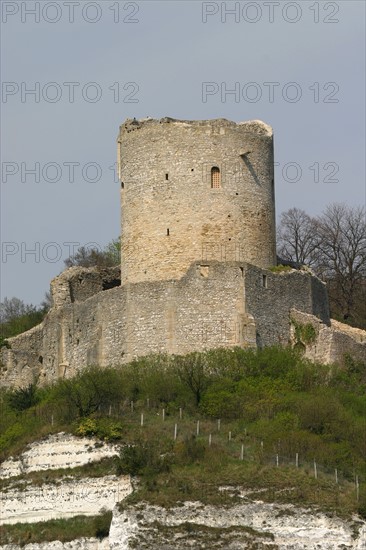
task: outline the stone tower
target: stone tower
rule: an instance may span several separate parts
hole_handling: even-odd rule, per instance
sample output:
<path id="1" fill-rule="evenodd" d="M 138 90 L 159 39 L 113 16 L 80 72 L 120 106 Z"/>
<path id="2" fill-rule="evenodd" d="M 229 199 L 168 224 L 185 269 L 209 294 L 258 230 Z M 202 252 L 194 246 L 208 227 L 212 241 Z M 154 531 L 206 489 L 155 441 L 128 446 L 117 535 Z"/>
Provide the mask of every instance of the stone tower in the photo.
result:
<path id="1" fill-rule="evenodd" d="M 122 284 L 182 278 L 193 261 L 244 261 L 262 268 L 267 268 L 276 264 L 275 227 L 273 139 L 272 128 L 260 121 L 236 123 L 223 119 L 199 121 L 187 121 L 165 118 L 160 120 L 150 119 L 128 119 L 121 125 L 118 141 L 118 162 L 121 184 L 122 232 Z"/>
<path id="2" fill-rule="evenodd" d="M 59 377 L 69 378 L 88 365 L 117 366 L 142 356 L 164 353 L 181 355 L 225 347 L 262 348 L 266 346 L 295 344 L 304 347 L 307 356 L 317 361 L 342 363 L 345 352 L 361 362 L 365 360 L 366 332 L 330 320 L 326 285 L 306 269 L 270 270 L 276 264 L 272 129 L 261 121 L 235 123 L 222 119 L 206 121 L 184 121 L 165 118 L 159 119 L 128 120 L 121 125 L 118 141 L 118 161 L 121 184 L 122 228 L 122 274 L 118 268 L 71 267 L 51 282 L 53 306 L 41 324 L 24 333 L 9 339 L 9 346 L 0 348 L 0 382 L 6 386 L 25 386 L 39 380 L 39 384 L 54 383 Z M 316 339 L 304 343 L 295 327 L 311 324 Z"/>

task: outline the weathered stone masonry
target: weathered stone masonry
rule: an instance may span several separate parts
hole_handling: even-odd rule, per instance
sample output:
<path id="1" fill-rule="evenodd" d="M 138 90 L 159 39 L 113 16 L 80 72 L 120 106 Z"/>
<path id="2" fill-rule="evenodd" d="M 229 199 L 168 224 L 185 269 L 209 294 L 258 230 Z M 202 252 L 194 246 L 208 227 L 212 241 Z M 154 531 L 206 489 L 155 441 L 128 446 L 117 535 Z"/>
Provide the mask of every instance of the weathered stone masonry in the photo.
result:
<path id="1" fill-rule="evenodd" d="M 293 321 L 314 325 L 317 339 L 307 346 L 306 352 L 310 357 L 324 361 L 342 361 L 344 353 L 350 352 L 358 359 L 365 359 L 366 333 L 330 321 L 326 286 L 306 270 L 274 273 L 268 269 L 276 264 L 275 244 L 273 168 L 273 141 L 271 128 L 259 121 L 236 124 L 225 120 L 202 121 L 148 120 L 127 120 L 120 128 L 118 157 L 121 182 L 122 225 L 122 277 L 119 269 L 71 268 L 52 280 L 51 287 L 54 305 L 41 325 L 10 340 L 11 349 L 2 348 L 1 382 L 7 385 L 23 385 L 38 378 L 44 383 L 71 376 L 87 365 L 116 365 L 127 362 L 138 356 L 154 353 L 182 354 L 220 347 L 259 347 L 294 342 Z"/>
<path id="2" fill-rule="evenodd" d="M 168 118 L 160 120 L 127 121 L 121 126 L 118 143 L 120 147 L 119 168 L 121 180 L 122 236 L 122 283 L 143 281 L 177 279 L 184 275 L 192 262 L 202 259 L 224 261 L 241 260 L 266 268 L 276 264 L 273 151 L 272 129 L 263 123 L 256 121 L 237 124 L 226 120 L 198 121 L 177 121 Z M 214 168 L 219 170 L 220 187 L 212 187 L 211 173 Z"/>

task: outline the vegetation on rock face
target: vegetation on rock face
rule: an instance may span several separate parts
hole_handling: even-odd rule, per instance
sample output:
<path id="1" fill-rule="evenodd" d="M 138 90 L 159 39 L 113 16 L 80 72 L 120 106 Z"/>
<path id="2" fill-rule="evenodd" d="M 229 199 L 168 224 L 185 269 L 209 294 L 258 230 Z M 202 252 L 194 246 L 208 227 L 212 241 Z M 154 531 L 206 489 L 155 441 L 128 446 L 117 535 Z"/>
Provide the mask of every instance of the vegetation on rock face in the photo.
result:
<path id="1" fill-rule="evenodd" d="M 47 388 L 25 388 L 26 399 L 16 390 L 3 392 L 0 445 L 1 458 L 17 454 L 29 442 L 39 439 L 48 433 L 67 431 L 84 436 L 93 436 L 105 441 L 122 442 L 121 456 L 115 460 L 115 472 L 140 476 L 139 490 L 127 500 L 134 501 L 141 499 L 166 505 L 174 505 L 179 500 L 195 499 L 213 503 L 233 503 L 233 497 L 218 491 L 220 485 L 243 485 L 262 498 L 317 506 L 346 513 L 364 510 L 365 495 L 364 460 L 365 454 L 366 367 L 348 357 L 343 368 L 331 365 L 314 364 L 292 349 L 274 348 L 260 350 L 224 349 L 180 356 L 155 356 L 138 359 L 117 369 L 89 367 L 70 380 L 62 380 Z M 359 481 L 358 503 L 355 491 L 355 473 Z M 314 479 L 314 459 L 317 464 L 318 479 Z M 334 481 L 335 469 L 338 473 L 339 483 Z M 294 464 L 297 453 L 299 468 Z"/>
<path id="2" fill-rule="evenodd" d="M 269 270 L 274 273 L 281 273 L 293 271 L 291 270 L 294 268 L 290 267 L 292 266 L 279 264 L 270 268 Z"/>
<path id="3" fill-rule="evenodd" d="M 107 511 L 97 516 L 78 516 L 68 519 L 57 519 L 36 523 L 22 523 L 0 526 L 0 545 L 13 544 L 17 544 L 23 547 L 27 544 L 45 542 L 50 542 L 56 540 L 63 542 L 71 541 L 81 537 L 94 537 L 100 540 L 108 536 L 112 517 L 112 512 Z"/>
<path id="4" fill-rule="evenodd" d="M 295 338 L 297 343 L 307 345 L 312 344 L 316 340 L 317 334 L 316 330 L 311 323 L 302 324 L 291 318 L 291 322 L 294 327 L 295 331 Z"/>

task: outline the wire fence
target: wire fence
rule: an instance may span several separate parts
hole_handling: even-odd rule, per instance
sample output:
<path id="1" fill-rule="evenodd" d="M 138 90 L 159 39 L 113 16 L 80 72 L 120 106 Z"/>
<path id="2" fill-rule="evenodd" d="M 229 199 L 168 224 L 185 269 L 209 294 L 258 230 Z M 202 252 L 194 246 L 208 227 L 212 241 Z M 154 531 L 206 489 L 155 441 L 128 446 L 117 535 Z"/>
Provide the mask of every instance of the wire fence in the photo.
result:
<path id="1" fill-rule="evenodd" d="M 365 475 L 366 469 L 358 471 L 354 468 L 350 469 L 348 465 L 335 467 L 323 464 L 316 459 L 309 460 L 308 454 L 299 450 L 289 455 L 282 452 L 281 447 L 287 445 L 285 440 L 279 441 L 275 444 L 249 434 L 246 428 L 239 430 L 234 421 L 218 419 L 209 419 L 205 417 L 194 419 L 190 411 L 185 411 L 182 407 L 172 410 L 152 403 L 148 399 L 144 402 L 125 401 L 118 404 L 105 404 L 97 408 L 96 417 L 107 417 L 117 422 L 123 420 L 125 425 L 140 430 L 141 434 L 146 433 L 151 435 L 151 429 L 156 428 L 167 437 L 171 437 L 173 441 L 183 440 L 194 436 L 209 447 L 216 445 L 224 446 L 228 454 L 239 461 L 247 461 L 278 468 L 291 468 L 298 469 L 317 480 L 327 480 L 336 487 L 340 487 L 345 484 L 353 483 L 357 502 L 360 497 L 360 486 L 366 482 Z M 50 407 L 35 408 L 34 413 L 38 418 L 52 426 L 58 425 L 64 412 Z"/>

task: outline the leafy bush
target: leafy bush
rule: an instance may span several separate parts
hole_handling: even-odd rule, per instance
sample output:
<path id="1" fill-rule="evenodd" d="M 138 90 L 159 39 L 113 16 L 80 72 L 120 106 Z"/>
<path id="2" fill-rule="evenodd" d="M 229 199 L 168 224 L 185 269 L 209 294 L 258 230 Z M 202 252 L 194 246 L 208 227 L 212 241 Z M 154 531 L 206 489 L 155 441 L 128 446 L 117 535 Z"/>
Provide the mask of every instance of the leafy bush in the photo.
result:
<path id="1" fill-rule="evenodd" d="M 9 392 L 6 397 L 9 405 L 11 409 L 18 412 L 26 410 L 35 405 L 40 401 L 40 397 L 38 393 L 36 384 L 31 382 L 27 387 L 23 388 L 18 388 L 14 390 Z"/>
<path id="2" fill-rule="evenodd" d="M 94 517 L 93 524 L 94 532 L 94 536 L 100 540 L 109 536 L 110 527 L 112 519 L 112 512 L 108 511 L 102 510 L 102 514 Z"/>
<path id="3" fill-rule="evenodd" d="M 159 473 L 169 471 L 171 463 L 171 455 L 163 452 L 156 443 L 150 442 L 139 442 L 134 445 L 126 446 L 122 448 L 119 459 L 117 462 L 117 471 L 118 475 L 127 474 L 134 476 L 143 474 L 148 476 Z"/>
<path id="4" fill-rule="evenodd" d="M 0 348 L 4 347 L 8 349 L 11 349 L 11 346 L 7 339 L 2 335 L 0 335 Z"/>
<path id="5" fill-rule="evenodd" d="M 54 399 L 62 401 L 67 405 L 67 413 L 69 417 L 87 417 L 94 413 L 107 402 L 109 405 L 118 403 L 121 397 L 122 390 L 118 373 L 114 368 L 102 369 L 98 367 L 89 367 L 76 375 L 73 379 L 62 380 L 55 386 L 54 390 L 55 394 Z"/>
<path id="6" fill-rule="evenodd" d="M 194 436 L 190 437 L 186 437 L 183 441 L 177 442 L 174 448 L 175 457 L 175 461 L 179 463 L 186 464 L 191 464 L 199 461 L 203 459 L 207 450 L 203 441 L 199 440 Z"/>
<path id="7" fill-rule="evenodd" d="M 76 430 L 77 435 L 85 437 L 86 436 L 92 436 L 96 435 L 97 431 L 97 424 L 95 420 L 91 418 L 86 418 L 81 421 Z"/>
<path id="8" fill-rule="evenodd" d="M 76 434 L 80 436 L 95 436 L 101 439 L 106 441 L 110 441 L 117 440 L 121 438 L 123 432 L 123 428 L 121 423 L 112 420 L 108 418 L 89 418 L 83 418 L 76 429 Z"/>
<path id="9" fill-rule="evenodd" d="M 240 409 L 241 397 L 237 392 L 238 384 L 227 378 L 223 379 L 213 383 L 204 394 L 200 406 L 200 410 L 206 415 L 215 418 L 237 418 L 240 414 Z"/>

